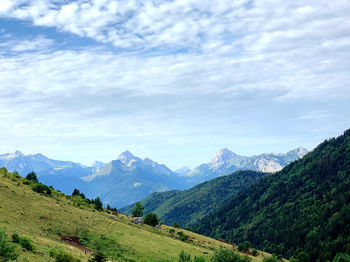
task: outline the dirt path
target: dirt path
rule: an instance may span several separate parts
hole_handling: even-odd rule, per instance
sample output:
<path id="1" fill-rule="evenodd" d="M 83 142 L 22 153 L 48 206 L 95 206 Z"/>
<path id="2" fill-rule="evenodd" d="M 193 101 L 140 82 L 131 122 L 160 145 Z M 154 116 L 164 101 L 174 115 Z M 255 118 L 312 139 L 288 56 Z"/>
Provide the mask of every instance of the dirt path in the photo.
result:
<path id="1" fill-rule="evenodd" d="M 86 253 L 90 253 L 90 254 L 94 253 L 94 251 L 83 246 L 80 242 L 80 241 L 79 237 L 75 236 L 67 236 L 65 237 L 61 237 L 61 241 L 62 241 L 81 250 L 85 252 Z"/>

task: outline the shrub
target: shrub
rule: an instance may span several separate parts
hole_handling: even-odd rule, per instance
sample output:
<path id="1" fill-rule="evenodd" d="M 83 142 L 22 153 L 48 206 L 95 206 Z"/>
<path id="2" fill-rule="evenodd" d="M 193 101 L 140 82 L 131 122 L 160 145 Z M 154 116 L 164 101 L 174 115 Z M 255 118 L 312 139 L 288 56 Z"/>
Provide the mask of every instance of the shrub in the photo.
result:
<path id="1" fill-rule="evenodd" d="M 106 256 L 101 250 L 97 250 L 97 252 L 95 252 L 92 258 L 87 261 L 89 262 L 103 262 L 107 261 L 107 257 Z"/>
<path id="2" fill-rule="evenodd" d="M 251 243 L 248 241 L 243 242 L 245 243 L 240 243 L 238 246 L 238 251 L 244 252 L 248 252 L 251 247 Z"/>
<path id="3" fill-rule="evenodd" d="M 43 193 L 47 195 L 51 195 L 52 192 L 50 188 L 47 186 L 43 184 L 39 183 L 35 184 L 33 187 L 33 191 L 37 192 L 38 193 Z"/>
<path id="4" fill-rule="evenodd" d="M 309 262 L 310 260 L 309 256 L 306 252 L 302 251 L 298 253 L 297 258 L 299 261 L 300 262 Z"/>
<path id="5" fill-rule="evenodd" d="M 61 252 L 55 255 L 55 261 L 58 262 L 78 262 L 81 260 L 79 259 L 78 259 L 72 256 L 72 255 L 65 252 Z"/>
<path id="6" fill-rule="evenodd" d="M 252 255 L 255 256 L 259 255 L 258 254 L 258 251 L 255 249 L 252 250 Z"/>
<path id="7" fill-rule="evenodd" d="M 278 259 L 274 256 L 270 256 L 272 257 L 265 258 L 264 257 L 263 262 L 278 262 Z"/>
<path id="8" fill-rule="evenodd" d="M 179 262 L 191 262 L 191 258 L 190 254 L 185 253 L 183 250 L 182 250 L 179 255 Z"/>
<path id="9" fill-rule="evenodd" d="M 19 243 L 19 240 L 20 238 L 18 234 L 12 234 L 12 241 L 15 243 Z"/>
<path id="10" fill-rule="evenodd" d="M 132 210 L 132 215 L 135 217 L 142 217 L 143 215 L 144 207 L 141 202 L 136 202 L 135 206 Z"/>
<path id="11" fill-rule="evenodd" d="M 19 244 L 25 249 L 29 251 L 33 251 L 34 250 L 34 246 L 31 240 L 27 237 L 19 237 Z"/>
<path id="12" fill-rule="evenodd" d="M 205 262 L 205 259 L 202 257 L 195 257 L 193 261 L 194 262 Z"/>
<path id="13" fill-rule="evenodd" d="M 26 178 L 26 179 L 35 183 L 38 183 L 39 182 L 37 176 L 34 172 L 30 172 L 30 174 L 29 172 L 25 178 Z"/>
<path id="14" fill-rule="evenodd" d="M 230 250 L 222 249 L 218 250 L 220 251 L 215 251 L 214 255 L 213 256 L 210 261 L 213 262 L 248 262 L 252 260 L 250 258 L 246 256 L 242 256 Z"/>
<path id="15" fill-rule="evenodd" d="M 8 242 L 8 238 L 7 234 L 3 231 L 0 231 L 0 261 L 2 261 L 6 262 L 11 260 L 15 260 L 18 256 L 15 245 Z"/>
<path id="16" fill-rule="evenodd" d="M 158 223 L 158 218 L 156 214 L 151 212 L 146 214 L 144 219 L 144 223 L 149 225 L 152 226 L 156 226 Z"/>
<path id="17" fill-rule="evenodd" d="M 180 240 L 184 242 L 188 240 L 189 236 L 185 234 L 181 231 L 177 233 L 179 236 Z"/>
<path id="18" fill-rule="evenodd" d="M 170 234 L 174 234 L 175 232 L 175 230 L 174 229 L 170 229 L 169 232 Z"/>
<path id="19" fill-rule="evenodd" d="M 181 227 L 179 223 L 178 222 L 174 222 L 172 226 L 176 228 L 180 228 Z"/>

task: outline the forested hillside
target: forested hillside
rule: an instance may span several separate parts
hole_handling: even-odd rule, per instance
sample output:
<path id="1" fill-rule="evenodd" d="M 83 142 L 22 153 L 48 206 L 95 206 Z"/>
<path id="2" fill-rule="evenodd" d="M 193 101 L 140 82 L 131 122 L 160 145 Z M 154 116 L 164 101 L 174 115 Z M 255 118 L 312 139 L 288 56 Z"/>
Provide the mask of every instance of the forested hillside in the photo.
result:
<path id="1" fill-rule="evenodd" d="M 271 176 L 265 177 L 259 182 L 238 194 L 216 211 L 203 218 L 195 224 L 195 229 L 199 232 L 217 238 L 223 238 L 232 242 L 241 242 L 248 240 L 260 249 L 290 257 L 298 250 L 302 249 L 309 253 L 311 260 L 326 261 L 333 258 L 336 253 L 349 251 L 350 235 L 350 130 L 346 130 L 342 136 L 325 141 L 310 153 L 286 167 L 281 171 Z"/>
<path id="2" fill-rule="evenodd" d="M 230 199 L 236 194 L 253 184 L 269 173 L 264 173 L 252 171 L 238 171 L 230 175 L 217 178 L 200 184 L 188 190 L 180 191 L 171 191 L 160 193 L 153 193 L 142 201 L 142 203 L 145 207 L 146 212 L 155 212 L 165 224 L 171 224 L 174 222 L 178 222 L 182 226 L 190 226 L 198 219 L 206 215 L 209 211 L 214 210 Z M 121 210 L 121 211 L 129 214 L 135 205 L 131 205 Z"/>

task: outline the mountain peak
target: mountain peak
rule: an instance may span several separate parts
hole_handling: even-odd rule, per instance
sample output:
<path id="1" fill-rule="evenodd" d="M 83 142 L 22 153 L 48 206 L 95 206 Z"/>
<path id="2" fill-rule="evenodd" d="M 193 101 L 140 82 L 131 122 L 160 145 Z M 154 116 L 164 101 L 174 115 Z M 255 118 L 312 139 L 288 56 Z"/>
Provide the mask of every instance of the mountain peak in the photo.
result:
<path id="1" fill-rule="evenodd" d="M 230 159 L 234 156 L 237 155 L 231 151 L 230 150 L 226 148 L 223 148 L 219 150 L 214 156 L 214 157 L 211 162 L 213 163 L 213 162 L 217 163 L 218 162 L 225 161 Z"/>
<path id="2" fill-rule="evenodd" d="M 118 160 L 125 164 L 129 166 L 130 165 L 134 162 L 141 159 L 138 159 L 140 158 L 134 156 L 131 152 L 127 150 L 128 151 L 126 151 L 119 155 L 118 159 L 116 160 Z"/>
<path id="3" fill-rule="evenodd" d="M 0 156 L 0 158 L 5 159 L 12 159 L 16 158 L 20 156 L 24 156 L 24 154 L 18 150 L 14 151 L 16 152 L 4 154 Z"/>
<path id="4" fill-rule="evenodd" d="M 299 146 L 299 147 L 293 150 L 288 151 L 287 154 L 288 155 L 294 155 L 300 158 L 301 157 L 302 157 L 308 153 L 309 151 L 305 148 L 301 146 Z"/>

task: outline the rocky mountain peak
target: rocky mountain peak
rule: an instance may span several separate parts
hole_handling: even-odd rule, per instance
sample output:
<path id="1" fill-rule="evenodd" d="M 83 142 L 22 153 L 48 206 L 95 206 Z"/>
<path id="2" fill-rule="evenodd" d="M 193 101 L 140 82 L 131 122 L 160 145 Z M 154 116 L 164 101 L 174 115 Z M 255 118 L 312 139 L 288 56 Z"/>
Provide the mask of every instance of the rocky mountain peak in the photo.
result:
<path id="1" fill-rule="evenodd" d="M 135 156 L 129 151 L 126 151 L 119 155 L 119 156 L 117 160 L 118 160 L 125 164 L 126 165 L 130 166 L 132 163 L 137 161 L 140 160 L 139 158 Z"/>

